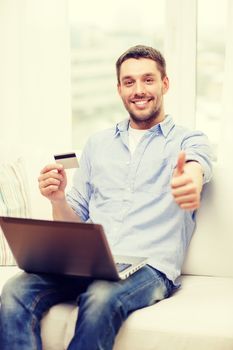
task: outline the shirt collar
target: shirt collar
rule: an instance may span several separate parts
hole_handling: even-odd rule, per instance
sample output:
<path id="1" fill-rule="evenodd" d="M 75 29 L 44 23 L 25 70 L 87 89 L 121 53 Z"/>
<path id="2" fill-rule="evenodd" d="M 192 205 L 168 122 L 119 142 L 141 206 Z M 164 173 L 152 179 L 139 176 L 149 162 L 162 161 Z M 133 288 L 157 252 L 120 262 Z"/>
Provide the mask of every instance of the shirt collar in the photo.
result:
<path id="1" fill-rule="evenodd" d="M 170 115 L 166 115 L 164 120 L 161 123 L 157 124 L 150 129 L 148 131 L 156 133 L 161 133 L 166 137 L 174 126 L 175 125 L 173 120 L 171 116 Z M 116 127 L 115 132 L 115 136 L 119 134 L 120 132 L 124 132 L 128 130 L 129 123 L 129 119 L 125 119 L 117 124 Z"/>
<path id="2" fill-rule="evenodd" d="M 121 132 L 127 131 L 128 129 L 129 123 L 129 119 L 126 119 L 122 121 L 118 123 L 117 123 L 115 131 L 115 135 L 117 135 Z"/>
<path id="3" fill-rule="evenodd" d="M 170 115 L 166 115 L 164 120 L 160 123 L 158 124 L 161 132 L 164 136 L 165 137 L 167 137 L 171 130 L 174 126 L 175 125 L 173 120 L 171 116 Z"/>

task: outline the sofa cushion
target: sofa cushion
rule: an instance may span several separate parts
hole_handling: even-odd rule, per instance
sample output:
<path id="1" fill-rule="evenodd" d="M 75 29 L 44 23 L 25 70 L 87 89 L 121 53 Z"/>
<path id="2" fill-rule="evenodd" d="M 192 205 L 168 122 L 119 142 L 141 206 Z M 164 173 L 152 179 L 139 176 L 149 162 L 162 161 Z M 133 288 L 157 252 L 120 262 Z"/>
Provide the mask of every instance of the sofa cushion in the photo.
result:
<path id="1" fill-rule="evenodd" d="M 28 183 L 25 170 L 25 166 L 23 160 L 20 158 L 15 161 L 10 163 L 4 163 L 0 165 L 0 215 L 10 216 L 29 217 L 31 212 L 30 207 L 30 203 L 28 189 Z M 15 262 L 4 236 L 0 229 L 0 265 L 14 265 Z"/>
<path id="2" fill-rule="evenodd" d="M 168 349 L 191 350 L 217 350 L 222 349 L 229 350 L 233 348 L 233 301 L 232 297 L 233 289 L 233 278 L 222 278 L 195 276 L 184 276 L 182 283 L 182 288 L 172 297 L 163 301 L 158 304 L 151 307 L 140 310 L 131 315 L 129 319 L 122 328 L 118 336 L 114 350 L 127 349 L 141 350 L 158 349 L 163 350 Z"/>
<path id="3" fill-rule="evenodd" d="M 46 314 L 41 323 L 41 334 L 43 341 L 43 350 L 51 350 L 55 349 L 57 350 L 61 349 L 64 350 L 63 344 L 69 342 L 71 338 L 74 333 L 75 322 L 77 318 L 78 309 L 74 303 L 62 303 L 64 304 L 59 304 L 51 308 Z"/>
<path id="4" fill-rule="evenodd" d="M 213 178 L 211 182 L 205 185 L 201 207 L 198 211 L 197 216 L 197 225 L 192 239 L 190 245 L 186 259 L 182 269 L 183 274 L 226 277 L 233 276 L 232 249 L 233 245 L 232 222 L 232 190 L 233 166 L 229 163 L 223 166 L 220 164 L 215 164 L 213 171 Z"/>
<path id="5" fill-rule="evenodd" d="M 233 350 L 233 279 L 229 278 L 197 276 L 182 276 L 182 286 L 173 296 L 154 305 L 134 312 L 123 325 L 116 339 L 114 350 L 165 350 L 169 349 L 190 350 L 217 350 L 221 349 L 228 350 Z M 42 334 L 44 350 L 59 350 L 66 349 L 74 332 L 74 329 L 77 316 L 77 309 L 74 304 L 61 304 L 53 307 L 45 316 L 42 322 Z"/>

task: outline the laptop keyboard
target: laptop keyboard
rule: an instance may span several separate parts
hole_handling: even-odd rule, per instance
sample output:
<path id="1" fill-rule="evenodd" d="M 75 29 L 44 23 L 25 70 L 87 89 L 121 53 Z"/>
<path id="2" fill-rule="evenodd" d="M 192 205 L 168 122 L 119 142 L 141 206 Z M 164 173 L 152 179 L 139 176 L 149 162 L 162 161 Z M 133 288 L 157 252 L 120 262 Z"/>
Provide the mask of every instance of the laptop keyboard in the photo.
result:
<path id="1" fill-rule="evenodd" d="M 120 272 L 121 272 L 125 270 L 131 266 L 132 266 L 132 264 L 124 263 L 116 263 L 116 267 L 119 273 Z"/>

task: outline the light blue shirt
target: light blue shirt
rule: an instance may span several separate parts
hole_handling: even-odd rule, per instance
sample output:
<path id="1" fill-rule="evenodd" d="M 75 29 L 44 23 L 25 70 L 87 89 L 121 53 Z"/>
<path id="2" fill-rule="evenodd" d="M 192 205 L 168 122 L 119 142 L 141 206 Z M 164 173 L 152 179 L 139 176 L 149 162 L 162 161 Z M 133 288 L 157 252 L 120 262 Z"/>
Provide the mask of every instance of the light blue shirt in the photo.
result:
<path id="1" fill-rule="evenodd" d="M 205 135 L 199 131 L 191 131 L 180 126 L 176 126 L 171 117 L 167 116 L 164 121 L 148 130 L 141 139 L 133 155 L 129 152 L 128 143 L 128 131 L 129 119 L 119 123 L 116 127 L 98 133 L 90 138 L 82 154 L 80 165 L 75 174 L 73 186 L 67 195 L 68 202 L 77 214 L 81 216 L 83 221 L 103 224 L 113 254 L 118 254 L 148 257 L 148 264 L 165 273 L 169 279 L 175 283 L 181 271 L 181 267 L 195 224 L 195 212 L 181 210 L 172 197 L 170 183 L 180 150 L 185 150 L 187 160 L 195 160 L 201 164 L 204 174 L 204 183 L 208 182 L 211 176 L 211 153 L 208 141 Z"/>

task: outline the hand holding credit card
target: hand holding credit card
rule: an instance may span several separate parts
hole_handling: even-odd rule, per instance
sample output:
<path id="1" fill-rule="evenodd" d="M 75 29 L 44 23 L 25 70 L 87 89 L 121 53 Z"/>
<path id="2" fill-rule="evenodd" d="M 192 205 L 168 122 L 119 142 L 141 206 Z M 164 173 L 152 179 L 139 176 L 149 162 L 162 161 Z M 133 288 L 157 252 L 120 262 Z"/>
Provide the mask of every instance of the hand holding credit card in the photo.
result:
<path id="1" fill-rule="evenodd" d="M 54 155 L 54 160 L 55 158 L 56 163 L 62 164 L 64 168 L 64 169 L 75 168 L 79 167 L 79 165 L 77 157 L 75 153 L 73 152 L 69 153 L 58 154 Z"/>

